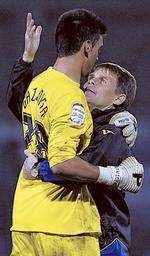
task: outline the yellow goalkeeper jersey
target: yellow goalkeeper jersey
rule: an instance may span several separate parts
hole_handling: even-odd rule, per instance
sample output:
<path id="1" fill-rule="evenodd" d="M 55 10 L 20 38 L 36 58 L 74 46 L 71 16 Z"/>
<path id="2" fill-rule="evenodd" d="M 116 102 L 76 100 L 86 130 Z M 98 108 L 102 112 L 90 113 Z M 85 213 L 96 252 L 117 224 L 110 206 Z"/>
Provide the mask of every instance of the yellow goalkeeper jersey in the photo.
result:
<path id="1" fill-rule="evenodd" d="M 24 138 L 27 150 L 32 153 L 35 152 L 40 156 L 47 157 L 51 166 L 53 166 L 66 160 L 70 159 L 79 154 L 88 146 L 92 132 L 92 120 L 90 112 L 88 108 L 84 94 L 80 88 L 80 84 L 76 83 L 63 73 L 57 71 L 52 68 L 48 69 L 33 79 L 26 93 L 23 104 L 23 122 Z M 98 211 L 86 185 L 73 184 L 67 185 L 58 185 L 48 182 L 43 182 L 40 180 L 28 180 L 24 178 L 21 170 L 15 194 L 13 212 L 13 225 L 11 230 L 16 231 L 22 231 L 41 232 L 66 235 L 72 235 L 84 233 L 100 233 L 100 224 Z"/>

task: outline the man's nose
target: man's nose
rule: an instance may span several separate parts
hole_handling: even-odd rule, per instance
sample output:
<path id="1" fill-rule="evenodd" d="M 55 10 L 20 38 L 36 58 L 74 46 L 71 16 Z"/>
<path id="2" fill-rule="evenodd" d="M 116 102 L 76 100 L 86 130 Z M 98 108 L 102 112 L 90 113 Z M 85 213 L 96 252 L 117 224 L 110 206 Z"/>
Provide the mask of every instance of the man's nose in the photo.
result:
<path id="1" fill-rule="evenodd" d="M 86 89 L 88 85 L 88 82 L 86 82 L 85 84 L 84 82 L 83 89 Z"/>
<path id="2" fill-rule="evenodd" d="M 95 84 L 93 79 L 92 78 L 89 82 L 90 87 L 91 86 L 94 86 Z"/>

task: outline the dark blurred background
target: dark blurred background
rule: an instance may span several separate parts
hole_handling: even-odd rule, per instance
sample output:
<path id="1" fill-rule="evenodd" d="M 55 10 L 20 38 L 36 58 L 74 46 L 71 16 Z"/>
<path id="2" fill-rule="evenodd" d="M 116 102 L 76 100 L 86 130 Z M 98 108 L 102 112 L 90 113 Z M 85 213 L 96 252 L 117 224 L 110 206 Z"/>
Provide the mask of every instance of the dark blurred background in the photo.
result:
<path id="1" fill-rule="evenodd" d="M 109 32 L 101 56 L 100 61 L 110 61 L 118 63 L 131 71 L 136 77 L 138 84 L 138 91 L 136 99 L 131 111 L 137 118 L 139 123 L 139 131 L 138 136 L 134 150 L 137 157 L 145 165 L 145 179 L 143 189 L 136 195 L 127 194 L 127 200 L 130 208 L 132 225 L 132 256 L 150 256 L 150 197 L 148 193 L 148 185 L 150 181 L 150 174 L 148 173 L 150 166 L 150 159 L 149 155 L 150 147 L 150 142 L 148 134 L 150 122 L 149 123 L 150 75 L 150 1 L 148 0 L 99 0 L 95 1 L 83 0 L 61 0 L 57 1 L 49 0 L 0 0 L 0 256 L 5 256 L 9 255 L 11 247 L 11 242 L 9 229 L 11 225 L 11 220 L 12 202 L 17 179 L 24 157 L 23 150 L 22 127 L 15 118 L 8 110 L 5 97 L 9 78 L 12 66 L 15 60 L 23 54 L 24 44 L 24 36 L 26 16 L 27 12 L 32 12 L 37 24 L 42 24 L 43 30 L 41 44 L 35 62 L 35 75 L 48 66 L 53 64 L 56 57 L 55 53 L 54 36 L 56 22 L 59 15 L 68 10 L 76 8 L 84 8 L 95 11 L 102 19 L 107 26 Z"/>

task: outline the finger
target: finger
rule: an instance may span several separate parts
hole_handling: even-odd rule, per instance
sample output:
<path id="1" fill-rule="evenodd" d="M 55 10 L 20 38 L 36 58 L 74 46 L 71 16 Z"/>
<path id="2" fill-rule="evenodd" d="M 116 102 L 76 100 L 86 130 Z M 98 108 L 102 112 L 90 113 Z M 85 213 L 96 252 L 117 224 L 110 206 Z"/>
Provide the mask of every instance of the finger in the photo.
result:
<path id="1" fill-rule="evenodd" d="M 37 38 L 40 38 L 42 30 L 42 26 L 37 26 L 35 34 Z"/>
<path id="2" fill-rule="evenodd" d="M 130 136 L 126 137 L 126 142 L 129 146 L 134 140 L 134 136 L 131 134 Z"/>
<path id="3" fill-rule="evenodd" d="M 33 35 L 35 31 L 36 27 L 36 25 L 33 25 L 33 26 L 30 31 L 29 34 L 30 39 Z"/>
<path id="4" fill-rule="evenodd" d="M 128 143 L 129 148 L 132 148 L 135 142 L 135 138 L 129 145 Z"/>
<path id="5" fill-rule="evenodd" d="M 26 161 L 30 163 L 31 162 L 33 164 L 37 162 L 38 160 L 38 158 L 36 154 L 28 152 L 27 150 L 24 150 L 25 156 L 26 154 L 26 158 L 25 163 Z"/>
<path id="6" fill-rule="evenodd" d="M 32 15 L 33 14 L 29 13 L 27 15 L 26 23 L 26 27 L 28 27 L 32 19 Z"/>
<path id="7" fill-rule="evenodd" d="M 34 19 L 31 19 L 31 20 L 26 30 L 26 35 L 30 35 L 29 34 L 31 30 L 34 25 Z"/>
<path id="8" fill-rule="evenodd" d="M 24 154 L 28 157 L 31 157 L 33 155 L 31 153 L 26 150 L 24 150 Z"/>
<path id="9" fill-rule="evenodd" d="M 135 133 L 135 129 L 133 124 L 131 124 L 127 126 L 122 130 L 124 136 L 128 136 L 132 134 L 133 133 Z"/>

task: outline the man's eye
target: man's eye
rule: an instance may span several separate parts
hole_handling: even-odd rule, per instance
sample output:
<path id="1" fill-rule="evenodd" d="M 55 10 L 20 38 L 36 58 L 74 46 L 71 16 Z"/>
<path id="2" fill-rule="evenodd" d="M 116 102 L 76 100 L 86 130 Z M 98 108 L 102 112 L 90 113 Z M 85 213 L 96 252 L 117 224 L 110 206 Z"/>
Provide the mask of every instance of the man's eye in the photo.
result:
<path id="1" fill-rule="evenodd" d="M 105 85 L 106 83 L 106 79 L 102 78 L 101 80 Z"/>

